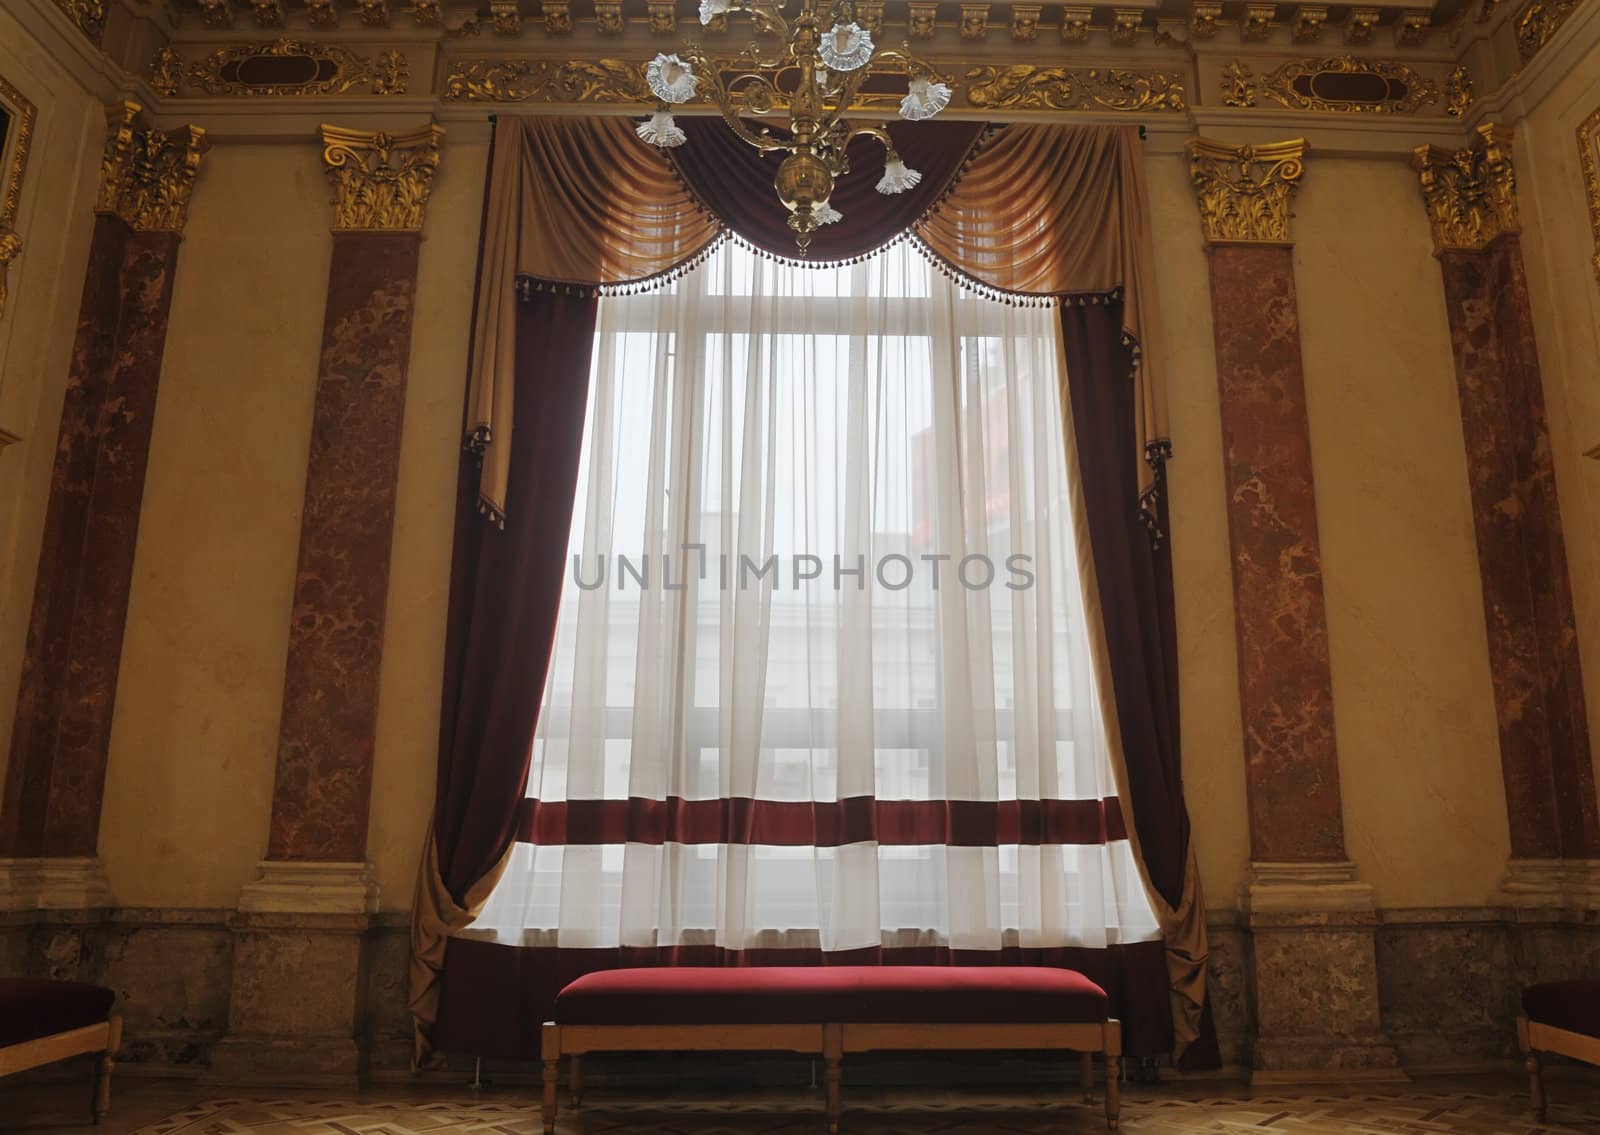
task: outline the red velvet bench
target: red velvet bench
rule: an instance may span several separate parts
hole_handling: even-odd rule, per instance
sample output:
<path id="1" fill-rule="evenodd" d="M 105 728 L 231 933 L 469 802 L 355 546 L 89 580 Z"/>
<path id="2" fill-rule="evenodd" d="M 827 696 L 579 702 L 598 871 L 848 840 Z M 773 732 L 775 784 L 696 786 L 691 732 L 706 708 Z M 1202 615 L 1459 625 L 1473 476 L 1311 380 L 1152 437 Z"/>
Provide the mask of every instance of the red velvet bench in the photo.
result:
<path id="1" fill-rule="evenodd" d="M 1544 1120 L 1547 1103 L 1542 1081 L 1539 1053 L 1563 1055 L 1592 1065 L 1600 1065 L 1600 980 L 1570 980 L 1530 986 L 1523 993 L 1523 1016 L 1518 1019 L 1518 1033 L 1529 1076 L 1531 1104 L 1539 1120 Z"/>
<path id="2" fill-rule="evenodd" d="M 830 1133 L 839 1126 L 841 1061 L 845 1054 L 881 1050 L 1051 1049 L 1079 1051 L 1086 1098 L 1091 1088 L 1093 1052 L 1104 1053 L 1106 1068 L 1105 1112 L 1109 1129 L 1118 1127 L 1120 1022 L 1109 1018 L 1105 991 L 1078 972 L 1048 967 L 829 966 L 722 968 L 673 967 L 624 969 L 591 973 L 564 987 L 542 1034 L 544 1132 L 553 1133 L 557 1114 L 557 1081 L 561 1057 L 570 1057 L 569 1083 L 575 1107 L 581 1096 L 581 1055 L 596 1051 L 789 1051 L 822 1056 L 826 1069 L 826 1111 Z"/>
<path id="3" fill-rule="evenodd" d="M 83 1054 L 101 1053 L 94 1076 L 93 1115 L 98 1123 L 109 1110 L 111 1072 L 121 1036 L 121 1017 L 110 1013 L 115 999 L 114 991 L 90 984 L 66 981 L 0 978 L 0 1077 Z"/>

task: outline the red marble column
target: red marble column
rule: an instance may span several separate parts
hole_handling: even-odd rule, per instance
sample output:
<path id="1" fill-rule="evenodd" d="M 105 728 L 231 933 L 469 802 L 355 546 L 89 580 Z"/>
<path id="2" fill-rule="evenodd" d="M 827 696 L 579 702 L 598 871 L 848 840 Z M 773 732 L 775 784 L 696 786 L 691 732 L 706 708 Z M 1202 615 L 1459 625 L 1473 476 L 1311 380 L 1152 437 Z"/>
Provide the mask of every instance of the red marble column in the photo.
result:
<path id="1" fill-rule="evenodd" d="M 1416 157 L 1434 230 L 1450 324 L 1477 542 L 1513 860 L 1600 859 L 1600 830 L 1570 579 L 1517 221 L 1510 131 L 1489 125 L 1463 152 L 1420 148 Z"/>
<path id="2" fill-rule="evenodd" d="M 139 106 L 129 103 L 111 107 L 112 129 L 58 439 L 0 818 L 0 856 L 12 858 L 87 858 L 95 855 L 112 716 L 142 498 L 178 248 L 188 197 L 204 144 L 202 132 L 191 127 L 163 134 L 137 129 Z M 137 146 L 141 160 L 127 160 Z"/>
<path id="3" fill-rule="evenodd" d="M 1345 855 L 1323 584 L 1288 214 L 1289 195 L 1300 174 L 1299 144 L 1243 149 L 1199 145 L 1192 155 L 1207 233 L 1215 344 L 1223 431 L 1252 857 L 1253 862 L 1343 862 Z"/>
<path id="4" fill-rule="evenodd" d="M 379 678 L 421 223 L 442 132 L 433 126 L 398 137 L 324 128 L 325 156 L 339 199 L 326 309 L 287 663 L 268 851 L 270 862 L 359 863 L 365 855 L 377 720 Z"/>
<path id="5" fill-rule="evenodd" d="M 394 511 L 420 237 L 415 233 L 337 233 L 330 277 L 289 644 L 268 855 L 271 860 L 360 861 L 365 852 Z"/>

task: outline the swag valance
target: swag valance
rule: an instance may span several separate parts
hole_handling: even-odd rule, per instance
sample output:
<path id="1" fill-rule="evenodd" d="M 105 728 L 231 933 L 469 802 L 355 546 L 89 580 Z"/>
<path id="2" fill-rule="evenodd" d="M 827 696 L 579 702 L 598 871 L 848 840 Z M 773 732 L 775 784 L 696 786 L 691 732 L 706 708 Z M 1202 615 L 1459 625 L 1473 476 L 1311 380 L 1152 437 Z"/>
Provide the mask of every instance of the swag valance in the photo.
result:
<path id="1" fill-rule="evenodd" d="M 499 521 L 516 502 L 507 500 L 513 425 L 517 286 L 585 291 L 621 289 L 659 279 L 694 264 L 730 233 L 771 256 L 794 257 L 795 245 L 771 186 L 775 162 L 742 143 L 717 119 L 684 122 L 690 144 L 668 152 L 640 143 L 627 119 L 539 117 L 499 121 L 489 185 L 468 396 L 467 429 L 483 458 L 478 507 Z M 888 198 L 874 191 L 865 139 L 855 175 L 841 178 L 832 202 L 845 220 L 817 231 L 811 249 L 813 262 L 854 260 L 908 234 L 944 267 L 982 289 L 1035 300 L 1088 302 L 1120 294 L 1124 336 L 1133 348 L 1134 426 L 1141 510 L 1153 528 L 1157 467 L 1167 452 L 1163 367 L 1154 327 L 1153 263 L 1137 127 L 1017 126 L 992 129 L 976 123 L 901 123 L 890 126 L 899 153 L 925 177 L 912 191 Z"/>

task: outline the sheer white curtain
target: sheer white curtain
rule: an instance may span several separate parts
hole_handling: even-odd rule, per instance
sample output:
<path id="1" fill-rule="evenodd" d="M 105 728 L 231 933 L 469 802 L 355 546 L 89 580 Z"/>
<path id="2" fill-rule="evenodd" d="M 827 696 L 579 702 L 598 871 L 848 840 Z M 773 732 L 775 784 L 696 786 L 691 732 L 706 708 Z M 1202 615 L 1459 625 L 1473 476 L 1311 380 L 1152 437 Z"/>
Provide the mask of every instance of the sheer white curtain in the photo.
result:
<path id="1" fill-rule="evenodd" d="M 969 949 L 1110 945 L 1159 937 L 1120 821 L 1085 629 L 1061 430 L 1059 318 L 1051 307 L 1011 307 L 964 292 L 904 243 L 853 266 L 810 270 L 762 258 L 730 243 L 669 288 L 601 300 L 568 576 L 533 757 L 522 843 L 472 934 L 531 945 L 850 949 L 915 945 Z"/>

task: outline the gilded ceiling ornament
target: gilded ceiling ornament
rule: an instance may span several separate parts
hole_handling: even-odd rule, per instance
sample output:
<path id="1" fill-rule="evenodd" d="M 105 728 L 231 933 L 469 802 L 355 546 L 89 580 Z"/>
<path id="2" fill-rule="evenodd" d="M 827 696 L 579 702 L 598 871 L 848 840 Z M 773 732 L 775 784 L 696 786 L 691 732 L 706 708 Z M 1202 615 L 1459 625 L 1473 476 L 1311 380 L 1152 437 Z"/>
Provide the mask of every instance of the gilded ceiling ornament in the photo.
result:
<path id="1" fill-rule="evenodd" d="M 269 44 L 250 44 L 224 48 L 189 66 L 186 77 L 190 87 L 214 96 L 298 96 L 342 94 L 364 84 L 376 95 L 396 95 L 406 93 L 409 78 L 407 61 L 398 51 L 386 50 L 370 60 L 338 46 L 293 39 L 281 39 Z M 281 72 L 266 81 L 250 81 L 251 60 L 295 60 L 304 73 L 304 78 L 285 77 Z"/>
<path id="2" fill-rule="evenodd" d="M 447 76 L 442 96 L 447 101 L 524 102 L 538 98 L 547 91 L 549 80 L 549 64 L 527 60 L 496 61 L 486 60 L 462 60 L 453 63 Z"/>
<path id="3" fill-rule="evenodd" d="M 233 10 L 230 0 L 197 0 L 201 11 L 202 21 L 208 27 L 232 28 L 234 17 Z"/>
<path id="4" fill-rule="evenodd" d="M 1436 252 L 1484 249 L 1496 237 L 1519 230 L 1511 129 L 1493 124 L 1482 124 L 1475 129 L 1472 145 L 1458 151 L 1429 145 L 1415 148 L 1413 163 L 1419 174 L 1422 192 L 1432 229 Z"/>
<path id="5" fill-rule="evenodd" d="M 989 4 L 985 3 L 961 3 L 960 34 L 962 39 L 971 41 L 986 39 L 988 32 Z"/>
<path id="6" fill-rule="evenodd" d="M 1580 150 L 1580 165 L 1584 181 L 1595 244 L 1594 265 L 1596 276 L 1600 280 L 1600 108 L 1598 108 L 1577 127 L 1577 138 Z M 1600 446 L 1587 456 L 1600 457 Z"/>
<path id="7" fill-rule="evenodd" d="M 601 35 L 621 35 L 624 30 L 624 23 L 621 0 L 595 0 L 596 28 Z"/>
<path id="8" fill-rule="evenodd" d="M 176 51 L 169 47 L 161 47 L 156 53 L 149 68 L 149 80 L 151 88 L 157 93 L 168 97 L 176 95 L 179 89 L 182 66 L 181 58 Z"/>
<path id="9" fill-rule="evenodd" d="M 315 27 L 333 27 L 338 25 L 338 15 L 333 0 L 306 0 L 307 15 L 310 24 Z"/>
<path id="10" fill-rule="evenodd" d="M 405 133 L 365 132 L 323 125 L 324 159 L 335 196 L 335 231 L 419 232 L 423 225 L 425 208 L 441 156 L 440 145 L 444 130 L 434 123 Z"/>
<path id="11" fill-rule="evenodd" d="M 1111 41 L 1118 46 L 1130 46 L 1137 42 L 1138 33 L 1142 24 L 1143 11 L 1139 9 L 1119 9 L 1114 9 L 1111 33 Z"/>
<path id="12" fill-rule="evenodd" d="M 1241 38 L 1247 42 L 1263 42 L 1269 37 L 1276 14 L 1276 5 L 1269 3 L 1252 3 L 1246 5 L 1244 19 L 1240 26 Z"/>
<path id="13" fill-rule="evenodd" d="M 1350 9 L 1345 27 L 1345 43 L 1352 45 L 1363 45 L 1371 42 L 1373 30 L 1376 26 L 1381 14 L 1381 9 L 1373 7 L 1354 7 Z"/>
<path id="14" fill-rule="evenodd" d="M 1396 31 L 1396 44 L 1402 47 L 1417 47 L 1424 43 L 1430 23 L 1430 16 L 1426 13 L 1407 13 L 1402 15 Z"/>
<path id="15" fill-rule="evenodd" d="M 1181 73 L 1160 71 L 1140 72 L 1118 69 L 1043 67 L 1019 64 L 1004 67 L 986 66 L 971 68 L 965 73 L 968 105 L 981 109 L 1111 110 L 1116 111 L 1186 111 Z"/>
<path id="16" fill-rule="evenodd" d="M 1186 145 L 1207 245 L 1264 243 L 1281 245 L 1290 243 L 1290 202 L 1303 172 L 1303 159 L 1307 148 L 1304 138 L 1262 145 L 1234 145 L 1197 137 Z"/>
<path id="17" fill-rule="evenodd" d="M 432 27 L 439 26 L 443 23 L 443 16 L 440 0 L 414 0 L 409 10 L 415 22 L 420 26 Z"/>
<path id="18" fill-rule="evenodd" d="M 520 34 L 522 29 L 522 17 L 518 0 L 490 0 L 490 12 L 493 30 L 500 35 L 512 36 Z"/>
<path id="19" fill-rule="evenodd" d="M 856 4 L 856 21 L 876 39 L 881 34 L 883 22 L 885 5 L 883 0 L 859 0 Z"/>
<path id="20" fill-rule="evenodd" d="M 1474 99 L 1473 84 L 1466 65 L 1459 65 L 1451 71 L 1445 82 L 1444 91 L 1446 102 L 1445 113 L 1450 116 L 1458 118 L 1463 117 Z"/>
<path id="21" fill-rule="evenodd" d="M 1197 40 L 1207 40 L 1213 38 L 1216 32 L 1217 21 L 1222 15 L 1222 3 L 1205 0 L 1196 0 L 1193 7 L 1190 25 L 1191 38 Z"/>
<path id="22" fill-rule="evenodd" d="M 1578 5 L 1578 0 L 1528 0 L 1518 12 L 1515 18 L 1515 25 L 1519 54 L 1524 61 L 1532 58 L 1555 34 Z"/>
<path id="23" fill-rule="evenodd" d="M 1255 107 L 1257 100 L 1257 92 L 1254 77 L 1249 67 L 1236 60 L 1225 67 L 1222 73 L 1221 90 L 1223 104 L 1230 107 Z"/>
<path id="24" fill-rule="evenodd" d="M 285 20 L 285 15 L 281 0 L 248 0 L 248 5 L 258 25 L 265 27 L 282 27 Z"/>
<path id="25" fill-rule="evenodd" d="M 1081 44 L 1087 42 L 1091 25 L 1093 9 L 1089 7 L 1070 6 L 1061 8 L 1061 19 L 1060 38 L 1064 43 Z"/>
<path id="26" fill-rule="evenodd" d="M 22 241 L 14 228 L 20 204 L 22 182 L 30 150 L 37 108 L 6 80 L 0 77 L 0 97 L 12 119 L 7 153 L 0 153 L 6 164 L 0 170 L 0 317 L 4 316 L 7 290 L 7 274 L 10 263 L 21 253 Z M 16 437 L 0 431 L 0 448 Z"/>
<path id="27" fill-rule="evenodd" d="M 675 5 L 672 0 L 649 0 L 647 8 L 649 34 L 660 36 L 676 35 L 677 30 Z"/>
<path id="28" fill-rule="evenodd" d="M 573 28 L 569 0 L 542 0 L 541 8 L 547 34 L 554 35 L 566 35 L 571 33 Z"/>
<path id="29" fill-rule="evenodd" d="M 1313 42 L 1319 40 L 1328 16 L 1328 8 L 1324 6 L 1303 5 L 1296 10 L 1293 37 L 1294 42 Z"/>
<path id="30" fill-rule="evenodd" d="M 929 0 L 912 0 L 908 5 L 908 34 L 911 39 L 928 39 L 933 37 L 936 31 L 937 3 Z"/>
<path id="31" fill-rule="evenodd" d="M 94 42 L 98 44 L 104 29 L 106 14 L 104 0 L 55 0 L 56 6 L 71 19 L 78 28 Z"/>
<path id="32" fill-rule="evenodd" d="M 356 0 L 356 6 L 359 19 L 362 24 L 371 27 L 389 27 L 390 15 L 388 0 Z"/>
<path id="33" fill-rule="evenodd" d="M 1403 64 L 1365 59 L 1346 55 L 1312 60 L 1296 60 L 1282 66 L 1263 79 L 1260 92 L 1290 110 L 1364 114 L 1412 114 L 1422 106 L 1438 102 L 1439 95 L 1436 83 Z M 1374 98 L 1352 97 L 1356 92 L 1340 84 L 1338 80 L 1318 82 L 1322 76 L 1369 76 L 1381 81 L 1382 96 Z"/>
<path id="34" fill-rule="evenodd" d="M 210 147 L 201 128 L 187 125 L 164 132 L 140 126 L 141 105 L 130 100 L 107 107 L 108 137 L 103 156 L 96 212 L 114 214 L 137 231 L 181 232 L 186 221 L 191 192 L 203 153 Z"/>
<path id="35" fill-rule="evenodd" d="M 1041 5 L 1021 5 L 1013 4 L 1011 8 L 1011 39 L 1015 42 L 1030 43 L 1036 41 L 1042 9 Z"/>

